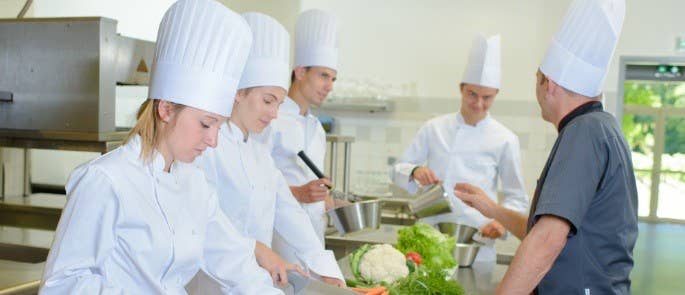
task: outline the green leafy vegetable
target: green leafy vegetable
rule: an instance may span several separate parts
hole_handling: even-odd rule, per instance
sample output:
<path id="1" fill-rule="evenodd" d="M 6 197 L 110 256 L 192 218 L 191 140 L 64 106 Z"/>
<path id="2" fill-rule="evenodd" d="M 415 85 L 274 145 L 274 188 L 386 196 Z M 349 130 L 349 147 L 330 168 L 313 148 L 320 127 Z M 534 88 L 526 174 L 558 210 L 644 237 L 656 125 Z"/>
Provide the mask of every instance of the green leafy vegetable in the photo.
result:
<path id="1" fill-rule="evenodd" d="M 454 237 L 448 237 L 426 223 L 418 222 L 412 226 L 398 230 L 398 240 L 396 248 L 405 254 L 412 251 L 417 252 L 423 257 L 423 262 L 428 268 L 447 269 L 457 266 L 452 253 L 456 243 Z"/>
<path id="2" fill-rule="evenodd" d="M 359 282 L 364 283 L 372 283 L 362 277 L 359 268 L 362 256 L 371 249 L 371 245 L 365 244 L 352 253 L 350 257 L 350 267 L 352 273 Z"/>
<path id="3" fill-rule="evenodd" d="M 394 295 L 463 295 L 466 293 L 461 286 L 452 278 L 447 278 L 447 272 L 440 269 L 419 266 L 416 271 L 411 273 L 406 277 L 395 282 L 388 287 L 389 294 Z"/>

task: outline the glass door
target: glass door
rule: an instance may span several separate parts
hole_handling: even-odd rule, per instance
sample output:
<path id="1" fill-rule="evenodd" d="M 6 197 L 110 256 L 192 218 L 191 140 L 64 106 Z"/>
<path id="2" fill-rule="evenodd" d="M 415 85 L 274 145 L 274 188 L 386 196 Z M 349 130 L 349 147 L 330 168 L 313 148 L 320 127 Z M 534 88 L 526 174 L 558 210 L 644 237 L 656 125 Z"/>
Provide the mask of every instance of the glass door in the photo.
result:
<path id="1" fill-rule="evenodd" d="M 631 148 L 638 190 L 638 214 L 643 220 L 685 222 L 685 81 L 672 81 L 648 80 L 624 80 L 623 87 L 623 104 L 622 127 Z M 678 67 L 673 69 L 673 74 L 681 69 Z M 667 67 L 668 72 L 673 67 Z M 655 71 L 659 71 L 658 65 Z"/>

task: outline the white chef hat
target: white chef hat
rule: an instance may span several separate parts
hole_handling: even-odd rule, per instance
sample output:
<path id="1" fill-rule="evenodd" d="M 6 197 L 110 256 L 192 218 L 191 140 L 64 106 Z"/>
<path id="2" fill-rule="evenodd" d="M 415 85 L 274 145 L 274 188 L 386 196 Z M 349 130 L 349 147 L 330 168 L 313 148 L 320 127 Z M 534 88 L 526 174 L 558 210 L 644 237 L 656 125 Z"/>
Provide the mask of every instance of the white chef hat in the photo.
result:
<path id="1" fill-rule="evenodd" d="M 253 12 L 249 12 L 242 15 L 249 25 L 252 32 L 253 39 L 253 43 L 247 63 L 239 84 L 238 89 L 260 86 L 279 86 L 283 88 L 287 91 L 288 89 L 290 74 L 289 61 L 289 35 L 285 28 L 277 21 L 271 17 L 261 13 Z"/>
<path id="2" fill-rule="evenodd" d="M 541 72 L 563 87 L 572 91 L 588 97 L 594 97 L 600 94 L 621 30 L 625 14 L 625 0 L 575 0 L 570 6 L 559 30 L 553 38 L 540 67 Z"/>
<path id="3" fill-rule="evenodd" d="M 148 97 L 167 100 L 225 116 L 230 115 L 238 83 L 248 56 L 252 40 L 250 29 L 243 18 L 223 5 L 213 0 L 181 0 L 174 3 L 165 14 L 159 27 L 154 60 L 152 67 Z"/>
<path id="4" fill-rule="evenodd" d="M 337 70 L 338 64 L 338 35 L 337 37 L 338 25 L 337 20 L 333 15 L 321 10 L 313 9 L 301 13 L 297 21 L 295 35 L 295 66 L 322 66 Z"/>
<path id="5" fill-rule="evenodd" d="M 467 65 L 464 72 L 462 80 L 463 83 L 473 84 L 487 87 L 499 89 L 501 84 L 501 72 L 500 35 L 496 35 L 487 39 L 483 34 L 479 34 L 474 37 Z"/>

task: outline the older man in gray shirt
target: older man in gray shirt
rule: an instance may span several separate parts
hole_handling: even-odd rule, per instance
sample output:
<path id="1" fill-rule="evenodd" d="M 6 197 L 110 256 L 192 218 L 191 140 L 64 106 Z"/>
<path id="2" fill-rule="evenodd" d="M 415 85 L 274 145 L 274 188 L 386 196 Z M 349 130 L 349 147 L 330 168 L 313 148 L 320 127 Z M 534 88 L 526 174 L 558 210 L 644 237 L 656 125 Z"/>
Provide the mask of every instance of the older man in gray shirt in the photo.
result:
<path id="1" fill-rule="evenodd" d="M 499 206 L 484 195 L 479 188 L 469 184 L 456 184 L 455 195 L 488 217 L 496 219 L 523 241 L 496 294 L 620 294 L 630 294 L 630 272 L 633 266 L 632 252 L 637 238 L 637 193 L 630 150 L 615 118 L 603 110 L 601 102 L 601 90 L 621 28 L 625 11 L 625 0 L 574 0 L 560 30 L 555 36 L 537 73 L 536 94 L 543 118 L 557 127 L 559 135 L 539 179 L 528 219 L 521 214 Z"/>

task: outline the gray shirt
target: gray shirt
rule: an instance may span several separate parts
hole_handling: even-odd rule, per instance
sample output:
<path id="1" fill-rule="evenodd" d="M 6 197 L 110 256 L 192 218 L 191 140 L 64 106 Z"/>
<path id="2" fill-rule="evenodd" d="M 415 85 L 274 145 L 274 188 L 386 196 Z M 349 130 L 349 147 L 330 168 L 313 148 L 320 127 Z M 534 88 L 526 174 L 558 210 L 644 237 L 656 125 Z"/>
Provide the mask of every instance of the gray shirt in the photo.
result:
<path id="1" fill-rule="evenodd" d="M 560 132 L 537 185 L 528 224 L 529 231 L 542 215 L 553 215 L 567 220 L 572 225 L 566 245 L 550 270 L 537 287 L 536 292 L 540 294 L 630 294 L 630 283 L 629 274 L 633 266 L 632 252 L 637 238 L 637 193 L 630 150 L 615 118 L 610 114 L 603 111 L 601 103 L 591 102 L 580 107 L 567 116 L 560 125 Z"/>

